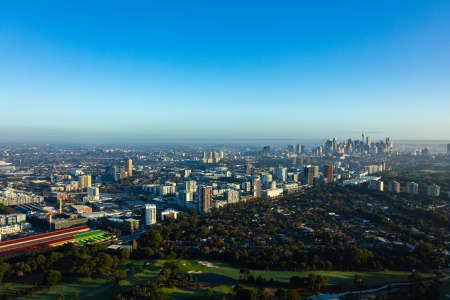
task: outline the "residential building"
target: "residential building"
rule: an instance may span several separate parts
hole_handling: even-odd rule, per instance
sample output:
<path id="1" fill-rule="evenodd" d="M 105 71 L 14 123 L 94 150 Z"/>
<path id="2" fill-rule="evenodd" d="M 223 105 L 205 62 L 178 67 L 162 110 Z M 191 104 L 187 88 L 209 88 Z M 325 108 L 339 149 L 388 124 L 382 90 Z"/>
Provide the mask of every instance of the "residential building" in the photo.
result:
<path id="1" fill-rule="evenodd" d="M 437 184 L 427 185 L 427 195 L 433 197 L 439 197 L 440 193 L 440 186 L 436 185 Z"/>
<path id="2" fill-rule="evenodd" d="M 146 204 L 145 207 L 145 225 L 148 226 L 149 226 L 156 223 L 156 206 L 153 204 Z"/>
<path id="3" fill-rule="evenodd" d="M 406 189 L 407 193 L 414 194 L 418 194 L 419 190 L 419 185 L 417 183 L 413 182 L 408 182 L 406 185 Z"/>
<path id="4" fill-rule="evenodd" d="M 391 181 L 388 186 L 388 188 L 389 192 L 396 193 L 400 193 L 400 183 L 396 181 Z"/>
<path id="5" fill-rule="evenodd" d="M 199 199 L 198 206 L 199 204 L 198 210 L 202 212 L 208 212 L 211 210 L 212 206 L 212 187 L 208 186 L 201 186 L 199 189 Z"/>

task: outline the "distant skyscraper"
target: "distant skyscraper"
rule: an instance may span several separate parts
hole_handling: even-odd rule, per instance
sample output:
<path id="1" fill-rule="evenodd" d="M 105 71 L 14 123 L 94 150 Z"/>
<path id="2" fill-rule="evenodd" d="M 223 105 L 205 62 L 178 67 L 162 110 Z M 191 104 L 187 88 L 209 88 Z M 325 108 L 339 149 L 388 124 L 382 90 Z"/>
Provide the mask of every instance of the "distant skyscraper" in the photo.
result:
<path id="1" fill-rule="evenodd" d="M 126 168 L 127 176 L 131 177 L 133 172 L 132 159 L 128 158 L 126 161 Z"/>
<path id="2" fill-rule="evenodd" d="M 156 223 L 156 206 L 152 204 L 146 204 L 145 207 L 145 222 L 146 226 L 149 226 Z"/>
<path id="3" fill-rule="evenodd" d="M 303 152 L 303 145 L 301 144 L 297 144 L 296 147 L 296 151 L 294 151 L 298 154 L 304 153 Z"/>
<path id="4" fill-rule="evenodd" d="M 269 156 L 270 154 L 270 145 L 266 145 L 268 146 L 264 146 L 263 149 L 263 155 L 265 156 Z"/>
<path id="5" fill-rule="evenodd" d="M 294 146 L 293 145 L 289 145 L 287 146 L 288 152 L 293 153 L 294 151 Z"/>
<path id="6" fill-rule="evenodd" d="M 447 145 L 447 154 L 450 155 L 450 143 L 448 144 Z"/>
<path id="7" fill-rule="evenodd" d="M 365 135 L 363 131 L 362 136 L 362 144 L 366 143 L 365 142 Z"/>
<path id="8" fill-rule="evenodd" d="M 314 184 L 314 167 L 309 165 L 304 168 L 304 176 L 305 184 L 312 185 Z"/>
<path id="9" fill-rule="evenodd" d="M 324 166 L 324 175 L 327 181 L 327 183 L 332 183 L 334 180 L 334 166 L 331 164 L 329 164 Z"/>
<path id="10" fill-rule="evenodd" d="M 366 139 L 366 143 L 369 148 L 371 145 L 371 140 L 370 136 L 367 136 Z"/>
<path id="11" fill-rule="evenodd" d="M 393 147 L 393 143 L 391 138 L 390 137 L 386 137 L 386 146 L 388 151 L 391 151 Z"/>
<path id="12" fill-rule="evenodd" d="M 209 212 L 211 210 L 212 206 L 212 187 L 208 186 L 201 186 L 199 190 L 199 211 L 205 212 Z"/>
<path id="13" fill-rule="evenodd" d="M 246 170 L 246 175 L 251 175 L 252 173 L 253 168 L 252 163 L 251 161 L 247 161 Z"/>

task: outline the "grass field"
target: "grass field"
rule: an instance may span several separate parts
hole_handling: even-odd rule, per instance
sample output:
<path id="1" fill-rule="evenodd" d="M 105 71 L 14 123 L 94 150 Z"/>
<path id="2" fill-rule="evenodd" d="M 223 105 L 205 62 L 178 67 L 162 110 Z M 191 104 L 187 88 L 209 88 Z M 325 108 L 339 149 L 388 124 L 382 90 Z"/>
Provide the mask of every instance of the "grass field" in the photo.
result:
<path id="1" fill-rule="evenodd" d="M 106 279 L 81 279 L 77 282 L 66 284 L 57 285 L 47 290 L 43 290 L 33 295 L 22 298 L 38 300 L 57 299 L 60 294 L 64 295 L 66 299 L 73 298 L 74 293 L 77 291 L 79 295 L 78 299 L 113 299 L 114 295 L 121 291 L 125 291 L 135 285 L 155 280 L 165 260 L 151 261 L 132 261 L 120 268 L 130 270 L 133 265 L 135 269 L 142 267 L 144 271 L 133 275 L 128 272 L 128 277 L 120 287 L 115 286 L 112 282 Z M 205 262 L 194 260 L 177 260 L 181 273 L 188 273 L 197 278 L 198 282 L 206 282 L 211 284 L 214 294 L 219 295 L 223 295 L 231 292 L 233 286 L 239 278 L 239 268 L 234 267 L 223 263 Z M 405 272 L 398 272 L 390 271 L 386 272 L 368 273 L 329 271 L 296 272 L 282 271 L 274 271 L 252 270 L 251 272 L 255 277 L 260 275 L 264 278 L 268 279 L 272 278 L 281 282 L 288 282 L 293 275 L 304 277 L 310 274 L 315 274 L 328 276 L 329 284 L 348 285 L 352 285 L 355 273 L 363 276 L 365 284 L 370 285 L 376 285 L 395 281 L 395 282 L 407 280 L 410 274 Z M 26 281 L 11 283 L 7 283 L 0 287 L 0 294 L 7 293 L 15 289 L 26 287 L 30 287 L 36 279 Z M 205 293 L 205 291 L 197 291 L 174 289 L 163 289 L 164 292 L 173 297 L 180 298 L 187 296 L 197 295 Z"/>

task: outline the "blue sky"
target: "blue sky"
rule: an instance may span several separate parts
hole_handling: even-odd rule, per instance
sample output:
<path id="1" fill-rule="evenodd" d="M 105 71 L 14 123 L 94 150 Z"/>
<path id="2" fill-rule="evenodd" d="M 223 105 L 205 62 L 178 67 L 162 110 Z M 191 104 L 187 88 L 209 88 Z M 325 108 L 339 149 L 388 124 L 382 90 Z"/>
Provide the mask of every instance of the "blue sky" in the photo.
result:
<path id="1" fill-rule="evenodd" d="M 331 136 L 359 136 L 362 129 L 376 136 L 389 135 L 398 139 L 450 139 L 450 1 L 144 1 L 5 1 L 0 12 L 0 102 L 2 114 L 0 121 L 0 138 L 6 140 L 40 140 L 115 141 L 165 139 L 169 140 L 188 139 L 321 138 Z"/>

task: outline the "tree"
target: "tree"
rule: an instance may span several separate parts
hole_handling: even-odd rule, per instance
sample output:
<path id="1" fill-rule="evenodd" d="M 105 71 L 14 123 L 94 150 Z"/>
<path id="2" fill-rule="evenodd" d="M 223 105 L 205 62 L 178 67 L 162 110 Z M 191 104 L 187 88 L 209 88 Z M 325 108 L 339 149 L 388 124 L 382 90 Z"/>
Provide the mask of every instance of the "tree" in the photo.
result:
<path id="1" fill-rule="evenodd" d="M 47 272 L 44 278 L 44 283 L 49 286 L 52 286 L 60 282 L 62 278 L 62 275 L 60 271 L 55 270 L 51 270 Z"/>

